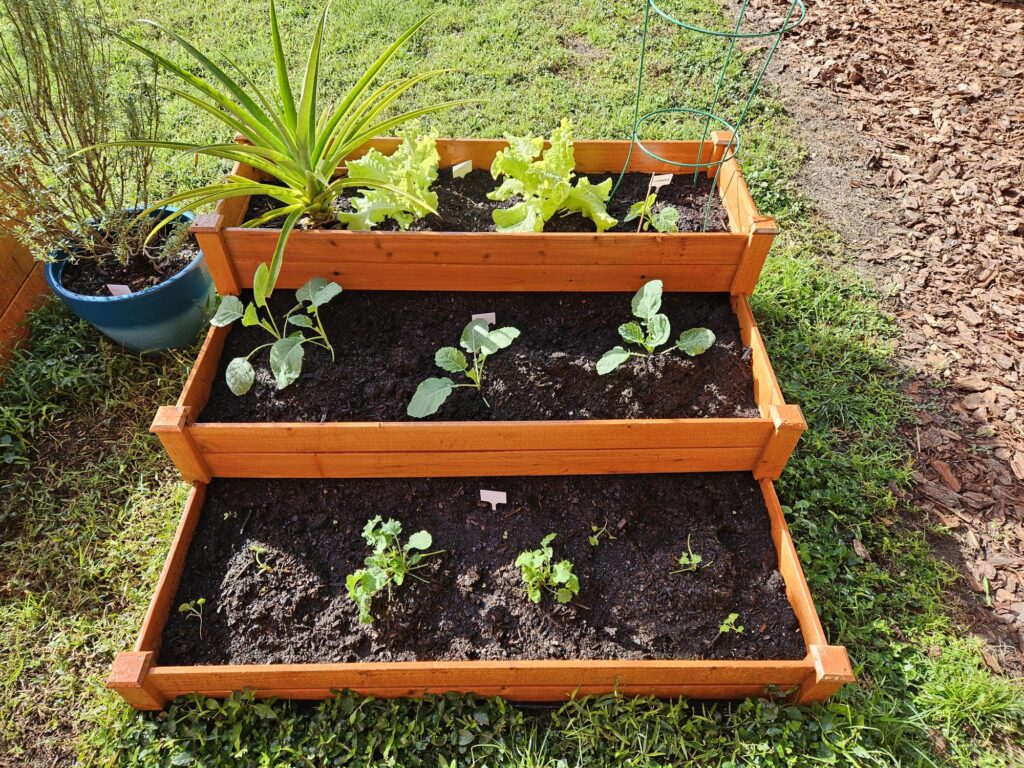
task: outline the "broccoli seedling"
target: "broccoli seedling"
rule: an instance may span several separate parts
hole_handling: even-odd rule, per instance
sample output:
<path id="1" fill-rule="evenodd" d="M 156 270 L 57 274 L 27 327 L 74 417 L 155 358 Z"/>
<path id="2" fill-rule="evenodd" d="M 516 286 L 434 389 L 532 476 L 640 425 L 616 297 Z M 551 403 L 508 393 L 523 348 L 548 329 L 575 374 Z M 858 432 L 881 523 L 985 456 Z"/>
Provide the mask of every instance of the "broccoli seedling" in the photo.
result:
<path id="1" fill-rule="evenodd" d="M 657 231 L 663 233 L 674 233 L 679 231 L 678 222 L 680 215 L 679 209 L 669 205 L 662 206 L 657 212 L 653 211 L 653 207 L 657 200 L 657 193 L 652 193 L 643 200 L 633 204 L 624 218 L 625 223 L 640 219 L 639 227 L 646 231 L 652 227 Z"/>
<path id="2" fill-rule="evenodd" d="M 661 280 L 652 280 L 641 287 L 633 297 L 631 305 L 632 313 L 639 320 L 621 325 L 618 331 L 623 340 L 640 348 L 642 352 L 628 350 L 619 345 L 607 352 L 598 360 L 596 367 L 599 375 L 609 374 L 632 357 L 646 358 L 678 351 L 692 357 L 702 354 L 714 344 L 716 335 L 710 330 L 699 326 L 681 332 L 674 345 L 655 353 L 656 348 L 668 341 L 671 331 L 670 321 L 666 315 L 660 313 L 664 285 Z"/>
<path id="3" fill-rule="evenodd" d="M 374 551 L 364 561 L 365 567 L 347 576 L 346 583 L 349 596 L 358 606 L 360 623 L 369 624 L 373 623 L 372 601 L 379 592 L 386 589 L 388 601 L 392 594 L 392 586 L 401 586 L 409 575 L 419 579 L 413 572 L 425 566 L 424 560 L 440 553 L 440 551 L 426 552 L 432 544 L 432 535 L 424 529 L 410 536 L 405 544 L 400 543 L 402 524 L 393 518 L 383 522 L 379 514 L 367 522 L 361 534 Z"/>
<path id="4" fill-rule="evenodd" d="M 200 597 L 196 599 L 180 605 L 178 609 L 179 613 L 186 614 L 186 619 L 191 618 L 198 620 L 198 636 L 201 641 L 203 638 L 203 607 L 206 601 L 204 597 Z"/>
<path id="5" fill-rule="evenodd" d="M 740 616 L 736 613 L 730 613 L 723 621 L 720 626 L 718 633 L 715 638 L 715 642 L 724 634 L 732 633 L 741 634 L 744 632 L 744 626 L 736 624 Z"/>
<path id="6" fill-rule="evenodd" d="M 471 383 L 457 383 L 448 377 L 432 377 L 421 382 L 407 407 L 407 414 L 414 418 L 422 418 L 436 413 L 455 388 L 469 387 L 481 392 L 486 361 L 491 354 L 509 346 L 521 334 L 516 328 L 507 327 L 490 330 L 486 319 L 473 319 L 461 333 L 460 346 L 472 355 L 472 363 L 468 362 L 465 353 L 454 347 L 443 347 L 435 353 L 435 364 L 444 371 L 463 374 Z M 484 404 L 490 407 L 487 399 L 483 398 Z"/>
<path id="7" fill-rule="evenodd" d="M 535 605 L 540 603 L 545 589 L 553 594 L 559 603 L 569 603 L 579 592 L 579 579 L 573 572 L 573 565 L 567 558 L 552 564 L 553 548 L 549 545 L 556 537 L 556 533 L 550 533 L 542 539 L 540 548 L 523 552 L 517 558 L 515 565 L 520 568 L 528 597 Z"/>
<path id="8" fill-rule="evenodd" d="M 697 570 L 702 561 L 702 556 L 698 553 L 693 552 L 690 541 L 690 536 L 687 537 L 687 549 L 679 557 L 677 561 L 680 568 L 669 573 L 676 574 L 686 572 L 693 572 Z"/>

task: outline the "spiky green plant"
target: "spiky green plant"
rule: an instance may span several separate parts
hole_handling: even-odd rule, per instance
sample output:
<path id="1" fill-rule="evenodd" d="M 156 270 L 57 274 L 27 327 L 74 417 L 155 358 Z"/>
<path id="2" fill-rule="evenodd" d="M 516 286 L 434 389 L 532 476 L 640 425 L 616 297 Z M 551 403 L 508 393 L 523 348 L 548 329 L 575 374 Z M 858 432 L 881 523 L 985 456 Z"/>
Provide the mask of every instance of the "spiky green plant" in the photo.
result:
<path id="1" fill-rule="evenodd" d="M 263 194 L 279 201 L 281 205 L 244 225 L 254 227 L 279 218 L 283 219 L 280 236 L 270 265 L 261 264 L 256 275 L 272 290 L 278 278 L 288 237 L 303 216 L 318 224 L 333 218 L 332 202 L 345 187 L 379 187 L 403 196 L 409 195 L 389 183 L 364 179 L 354 180 L 340 174 L 344 159 L 373 136 L 384 134 L 405 122 L 433 112 L 475 101 L 462 99 L 405 111 L 390 117 L 382 116 L 408 89 L 448 70 L 436 70 L 388 81 L 371 92 L 370 88 L 385 65 L 433 14 L 420 18 L 384 51 L 338 103 L 329 102 L 320 109 L 320 55 L 329 2 L 321 12 L 307 59 L 299 95 L 296 100 L 287 68 L 274 0 L 269 1 L 269 16 L 277 85 L 272 93 L 266 92 L 240 70 L 238 80 L 177 33 L 153 21 L 142 20 L 168 36 L 205 70 L 206 78 L 195 75 L 165 56 L 121 34 L 116 36 L 188 87 L 160 86 L 214 117 L 248 142 L 206 145 L 166 141 L 141 141 L 128 144 L 200 154 L 248 164 L 270 177 L 266 182 L 230 175 L 225 180 L 184 191 L 153 204 L 141 217 L 170 204 L 189 211 L 223 199 Z M 153 233 L 173 219 L 168 217 L 156 223 Z M 415 203 L 433 212 L 433 207 L 413 199 Z"/>

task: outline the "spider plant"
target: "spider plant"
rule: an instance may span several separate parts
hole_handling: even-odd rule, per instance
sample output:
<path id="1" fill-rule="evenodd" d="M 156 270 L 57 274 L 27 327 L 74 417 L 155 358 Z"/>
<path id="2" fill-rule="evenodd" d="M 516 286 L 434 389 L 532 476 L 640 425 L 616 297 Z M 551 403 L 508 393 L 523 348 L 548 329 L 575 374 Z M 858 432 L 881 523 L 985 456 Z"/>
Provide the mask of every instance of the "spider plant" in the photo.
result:
<path id="1" fill-rule="evenodd" d="M 320 55 L 329 3 L 323 7 L 310 48 L 297 99 L 287 68 L 274 0 L 268 2 L 276 82 L 274 89 L 263 90 L 235 64 L 229 63 L 237 79 L 177 33 L 153 21 L 141 20 L 173 39 L 206 73 L 201 78 L 165 56 L 116 32 L 116 36 L 187 87 L 160 86 L 165 90 L 213 116 L 233 132 L 243 137 L 246 143 L 204 144 L 153 140 L 122 143 L 205 155 L 246 164 L 270 177 L 263 182 L 230 174 L 223 182 L 211 183 L 169 196 L 140 214 L 140 218 L 171 204 L 186 212 L 223 199 L 265 194 L 282 204 L 244 226 L 255 227 L 275 219 L 283 219 L 280 236 L 270 265 L 260 264 L 256 280 L 272 291 L 279 275 L 288 236 L 305 216 L 315 225 L 333 218 L 331 202 L 348 187 L 381 187 L 408 198 L 433 212 L 434 208 L 387 183 L 364 179 L 352 180 L 341 174 L 344 158 L 371 138 L 386 133 L 405 122 L 436 111 L 477 101 L 472 99 L 453 100 L 384 117 L 384 113 L 411 87 L 449 70 L 434 70 L 386 82 L 370 90 L 381 70 L 433 14 L 422 17 L 393 42 L 364 73 L 339 103 L 328 102 L 320 109 Z M 168 216 L 157 223 L 150 236 L 174 219 Z"/>

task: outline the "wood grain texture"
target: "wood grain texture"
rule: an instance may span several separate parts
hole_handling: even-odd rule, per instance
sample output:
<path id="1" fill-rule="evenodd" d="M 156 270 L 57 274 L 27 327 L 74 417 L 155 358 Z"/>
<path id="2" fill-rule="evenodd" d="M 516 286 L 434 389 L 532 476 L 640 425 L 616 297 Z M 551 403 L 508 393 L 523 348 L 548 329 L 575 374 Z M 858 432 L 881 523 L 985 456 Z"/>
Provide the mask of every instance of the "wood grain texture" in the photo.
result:
<path id="1" fill-rule="evenodd" d="M 7 361 L 17 344 L 28 335 L 28 329 L 24 322 L 27 314 L 41 305 L 50 293 L 44 274 L 44 268 L 41 263 L 33 265 L 25 277 L 19 283 L 17 290 L 13 292 L 6 305 L 0 305 L 0 367 Z M 0 283 L 7 278 L 0 273 Z M 0 378 L 2 378 L 2 369 L 0 369 Z"/>
<path id="2" fill-rule="evenodd" d="M 187 482 L 209 482 L 211 475 L 207 462 L 196 446 L 188 429 L 192 414 L 192 408 L 177 406 L 160 406 L 150 428 L 150 432 L 158 436 L 164 448 Z"/>
<path id="3" fill-rule="evenodd" d="M 202 503 L 203 485 L 197 484 L 190 495 L 134 653 L 118 655 L 109 684 L 137 708 L 154 708 L 179 695 L 194 693 L 221 697 L 242 689 L 252 689 L 257 696 L 299 699 L 323 699 L 342 689 L 383 697 L 413 697 L 449 691 L 503 697 L 516 701 L 559 701 L 575 696 L 617 692 L 624 695 L 651 695 L 660 697 L 737 698 L 762 695 L 768 685 L 791 691 L 801 703 L 821 700 L 854 678 L 844 648 L 827 644 L 774 489 L 769 481 L 761 480 L 760 485 L 770 517 L 772 535 L 789 598 L 809 651 L 803 660 L 536 660 L 253 665 L 161 666 L 152 663 L 178 582 Z"/>

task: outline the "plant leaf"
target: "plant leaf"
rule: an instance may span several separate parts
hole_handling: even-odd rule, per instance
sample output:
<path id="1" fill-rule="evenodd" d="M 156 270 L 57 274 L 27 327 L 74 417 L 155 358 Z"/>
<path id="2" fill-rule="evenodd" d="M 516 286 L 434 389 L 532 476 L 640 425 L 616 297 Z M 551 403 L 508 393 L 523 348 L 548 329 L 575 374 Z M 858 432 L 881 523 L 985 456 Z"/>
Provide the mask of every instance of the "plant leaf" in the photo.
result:
<path id="1" fill-rule="evenodd" d="M 226 383 L 233 394 L 237 396 L 241 396 L 245 394 L 250 390 L 255 378 L 255 372 L 252 366 L 246 358 L 242 357 L 236 357 L 230 361 L 226 369 L 225 375 Z"/>
<path id="2" fill-rule="evenodd" d="M 578 179 L 575 185 L 566 198 L 563 204 L 564 209 L 571 211 L 577 211 L 594 222 L 598 232 L 603 232 L 615 226 L 619 222 L 606 212 L 606 204 L 610 196 L 612 183 L 610 178 L 597 185 L 592 185 L 587 176 Z"/>
<path id="3" fill-rule="evenodd" d="M 270 352 L 270 366 L 275 377 L 278 389 L 284 389 L 296 380 L 301 373 L 304 352 L 302 333 L 297 333 L 278 340 L 272 346 Z"/>
<path id="4" fill-rule="evenodd" d="M 312 307 L 318 307 L 327 303 L 342 292 L 341 286 L 335 282 L 330 282 L 321 277 L 313 277 L 296 291 L 296 299 L 301 303 L 308 303 Z"/>
<path id="5" fill-rule="evenodd" d="M 679 232 L 678 222 L 680 215 L 679 211 L 674 207 L 670 206 L 666 206 L 650 216 L 651 223 L 658 232 L 667 233 Z"/>
<path id="6" fill-rule="evenodd" d="M 470 321 L 465 327 L 460 337 L 460 346 L 468 352 L 475 354 L 480 351 L 489 334 L 489 326 L 486 320 L 480 319 L 475 319 Z"/>
<path id="7" fill-rule="evenodd" d="M 254 274 L 253 281 L 253 294 L 256 305 L 260 307 L 267 307 L 267 298 L 270 294 L 272 287 L 270 283 L 270 272 L 267 263 L 261 263 L 257 268 Z"/>
<path id="8" fill-rule="evenodd" d="M 440 368 L 448 372 L 457 373 L 465 372 L 468 367 L 468 363 L 464 354 L 459 350 L 453 347 L 445 347 L 438 350 L 435 355 L 435 364 Z"/>
<path id="9" fill-rule="evenodd" d="M 309 328 L 313 328 L 313 322 L 307 315 L 290 315 L 287 322 L 298 327 Z"/>
<path id="10" fill-rule="evenodd" d="M 411 549 L 422 550 L 429 549 L 433 541 L 431 534 L 425 530 L 421 530 L 411 535 L 406 546 Z"/>
<path id="11" fill-rule="evenodd" d="M 569 588 L 562 587 L 557 589 L 555 594 L 557 601 L 561 604 L 570 603 L 574 596 L 573 592 Z"/>
<path id="12" fill-rule="evenodd" d="M 245 312 L 242 318 L 242 326 L 249 327 L 259 325 L 260 321 L 255 303 L 250 303 L 245 307 Z"/>
<path id="13" fill-rule="evenodd" d="M 662 280 L 651 280 L 643 285 L 632 298 L 631 308 L 633 315 L 643 320 L 647 320 L 659 311 L 662 302 L 663 284 Z"/>
<path id="14" fill-rule="evenodd" d="M 503 327 L 488 332 L 481 343 L 481 348 L 487 355 L 492 354 L 500 349 L 507 348 L 520 335 L 520 331 L 513 327 Z"/>
<path id="15" fill-rule="evenodd" d="M 658 313 L 650 317 L 647 322 L 647 335 L 645 347 L 646 345 L 651 352 L 656 347 L 668 341 L 671 332 L 671 328 L 669 319 L 666 315 Z"/>
<path id="16" fill-rule="evenodd" d="M 680 334 L 675 345 L 686 354 L 692 357 L 700 355 L 709 349 L 715 343 L 716 338 L 713 332 L 706 328 L 700 327 L 696 327 L 687 330 Z"/>
<path id="17" fill-rule="evenodd" d="M 223 297 L 216 312 L 209 322 L 216 327 L 223 327 L 229 325 L 244 316 L 243 306 L 240 300 L 235 296 L 229 295 Z"/>
<path id="18" fill-rule="evenodd" d="M 596 368 L 599 375 L 605 375 L 613 371 L 628 360 L 630 356 L 629 352 L 620 346 L 616 346 L 604 354 L 597 362 Z"/>
<path id="19" fill-rule="evenodd" d="M 414 418 L 422 418 L 434 414 L 450 395 L 455 386 L 454 382 L 446 377 L 441 378 L 428 378 L 419 385 L 407 408 L 407 415 Z"/>
<path id="20" fill-rule="evenodd" d="M 645 335 L 643 330 L 639 324 L 635 322 L 630 322 L 619 327 L 618 331 L 623 340 L 629 343 L 640 345 L 644 345 L 645 339 Z"/>

